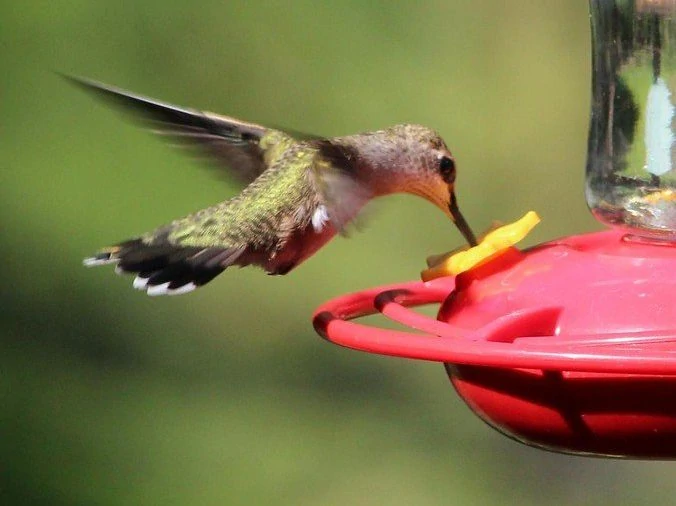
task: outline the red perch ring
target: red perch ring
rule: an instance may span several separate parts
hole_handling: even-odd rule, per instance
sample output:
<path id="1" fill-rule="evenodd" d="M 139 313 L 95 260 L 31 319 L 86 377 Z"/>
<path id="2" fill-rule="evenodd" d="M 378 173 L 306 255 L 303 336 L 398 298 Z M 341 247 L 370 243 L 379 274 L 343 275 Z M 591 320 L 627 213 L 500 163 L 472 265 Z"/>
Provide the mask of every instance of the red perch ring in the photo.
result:
<path id="1" fill-rule="evenodd" d="M 316 311 L 313 322 L 318 333 L 335 344 L 363 351 L 407 358 L 444 362 L 452 384 L 471 409 L 493 428 L 523 443 L 554 451 L 588 455 L 647 458 L 676 458 L 676 246 L 668 243 L 640 242 L 616 230 L 564 238 L 524 251 L 512 249 L 491 262 L 460 275 L 427 282 L 410 282 L 357 292 L 327 302 Z M 377 312 L 414 330 L 410 332 L 380 329 L 348 321 Z M 437 320 L 415 312 L 408 307 L 441 303 Z"/>

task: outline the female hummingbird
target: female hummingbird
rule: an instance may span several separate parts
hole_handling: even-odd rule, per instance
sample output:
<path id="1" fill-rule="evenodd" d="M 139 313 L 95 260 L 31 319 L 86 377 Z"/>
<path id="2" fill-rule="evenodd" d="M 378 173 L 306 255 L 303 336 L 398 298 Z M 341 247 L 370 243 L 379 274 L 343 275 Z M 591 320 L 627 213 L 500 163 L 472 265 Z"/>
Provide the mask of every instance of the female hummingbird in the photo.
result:
<path id="1" fill-rule="evenodd" d="M 409 193 L 425 198 L 448 215 L 471 245 L 476 245 L 474 234 L 458 208 L 455 192 L 456 169 L 454 159 L 441 137 L 431 129 L 416 124 L 403 124 L 382 130 L 341 137 L 328 138 L 301 136 L 208 112 L 178 107 L 86 79 L 69 77 L 70 81 L 106 99 L 137 112 L 155 133 L 179 143 L 197 145 L 232 174 L 249 184 L 238 196 L 171 222 L 152 231 L 104 249 L 83 261 L 87 267 L 115 263 L 117 272 L 136 274 L 133 287 L 154 295 L 187 293 L 207 283 L 231 265 L 258 265 L 272 275 L 286 274 L 314 253 L 350 223 L 370 199 L 394 193 Z"/>

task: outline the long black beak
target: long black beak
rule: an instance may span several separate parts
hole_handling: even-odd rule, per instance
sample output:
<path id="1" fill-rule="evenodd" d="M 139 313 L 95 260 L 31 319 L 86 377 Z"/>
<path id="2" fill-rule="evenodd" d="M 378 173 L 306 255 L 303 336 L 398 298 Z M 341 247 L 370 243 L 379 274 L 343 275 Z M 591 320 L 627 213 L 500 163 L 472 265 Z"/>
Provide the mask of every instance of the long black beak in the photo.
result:
<path id="1" fill-rule="evenodd" d="M 461 212 L 458 206 L 456 197 L 454 192 L 451 192 L 451 197 L 449 206 L 449 210 L 456 226 L 465 238 L 469 244 L 469 245 L 473 247 L 477 245 L 477 241 L 473 232 Z"/>

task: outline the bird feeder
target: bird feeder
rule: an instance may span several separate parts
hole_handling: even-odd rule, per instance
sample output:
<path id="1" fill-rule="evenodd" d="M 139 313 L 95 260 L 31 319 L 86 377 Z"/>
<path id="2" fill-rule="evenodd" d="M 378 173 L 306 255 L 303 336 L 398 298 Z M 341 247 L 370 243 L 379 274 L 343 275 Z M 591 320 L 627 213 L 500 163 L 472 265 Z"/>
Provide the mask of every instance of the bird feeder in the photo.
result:
<path id="1" fill-rule="evenodd" d="M 323 337 L 336 344 L 361 351 L 443 363 L 455 389 L 471 409 L 490 426 L 516 440 L 543 449 L 585 455 L 645 458 L 676 458 L 676 188 L 673 91 L 676 87 L 676 0 L 590 0 L 593 57 L 592 100 L 586 176 L 586 198 L 593 215 L 611 228 L 603 232 L 565 237 L 521 251 L 513 247 L 466 272 L 425 282 L 408 282 L 353 293 L 325 303 L 314 314 L 314 327 Z M 375 312 L 406 326 L 407 330 L 388 330 L 351 321 Z M 439 303 L 437 319 L 425 316 L 410 308 Z"/>

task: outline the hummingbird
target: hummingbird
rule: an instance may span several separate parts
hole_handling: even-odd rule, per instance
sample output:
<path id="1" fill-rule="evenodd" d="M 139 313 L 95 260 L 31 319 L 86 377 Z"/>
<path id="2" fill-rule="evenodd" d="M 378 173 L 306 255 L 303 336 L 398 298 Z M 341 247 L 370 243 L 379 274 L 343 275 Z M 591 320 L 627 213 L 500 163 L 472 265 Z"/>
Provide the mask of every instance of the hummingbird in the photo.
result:
<path id="1" fill-rule="evenodd" d="M 381 130 L 331 138 L 298 134 L 196 109 L 183 108 L 80 77 L 64 76 L 73 83 L 114 104 L 130 110 L 156 134 L 182 146 L 194 146 L 234 177 L 246 185 L 239 195 L 171 222 L 146 233 L 104 248 L 82 262 L 87 266 L 114 264 L 118 273 L 135 274 L 133 286 L 149 295 L 184 294 L 206 284 L 230 266 L 260 266 L 270 275 L 285 275 L 312 255 L 337 234 L 344 234 L 364 206 L 374 198 L 396 193 L 408 193 L 424 198 L 442 210 L 455 224 L 470 245 L 476 245 L 475 236 L 459 209 L 455 193 L 456 169 L 454 158 L 441 137 L 432 129 L 417 124 L 402 124 Z"/>

